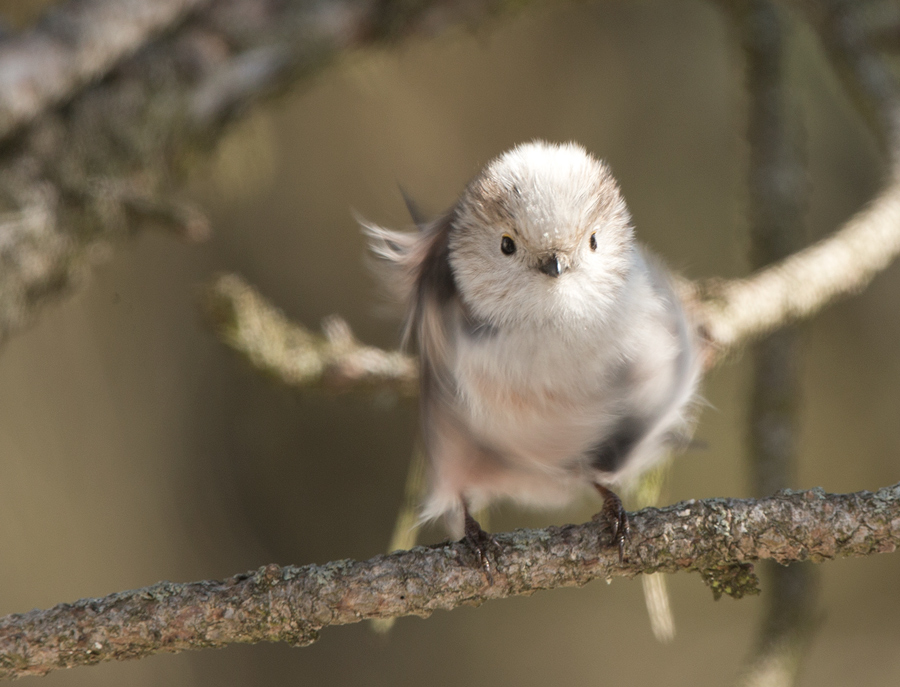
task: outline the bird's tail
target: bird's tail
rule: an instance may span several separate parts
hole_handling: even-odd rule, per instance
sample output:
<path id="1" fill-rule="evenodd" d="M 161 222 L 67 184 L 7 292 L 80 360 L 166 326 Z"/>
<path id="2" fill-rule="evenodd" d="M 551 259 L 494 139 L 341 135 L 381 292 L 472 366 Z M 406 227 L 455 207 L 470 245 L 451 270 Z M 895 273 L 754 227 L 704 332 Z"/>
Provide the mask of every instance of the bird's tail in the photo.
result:
<path id="1" fill-rule="evenodd" d="M 425 490 L 425 464 L 424 453 L 420 446 L 413 451 L 406 482 L 403 500 L 398 513 L 392 537 L 388 547 L 388 553 L 399 550 L 405 550 L 413 548 L 417 542 L 420 521 L 419 514 L 420 505 L 423 499 Z M 385 634 L 390 630 L 396 619 L 392 618 L 384 618 L 371 620 L 371 627 L 376 633 Z"/>
<path id="2" fill-rule="evenodd" d="M 662 643 L 669 643 L 674 640 L 675 634 L 674 618 L 669 601 L 666 576 L 660 572 L 642 576 L 642 585 L 652 631 L 656 639 Z M 667 458 L 656 467 L 643 475 L 639 480 L 632 494 L 632 500 L 638 509 L 658 505 L 671 465 L 671 459 Z"/>

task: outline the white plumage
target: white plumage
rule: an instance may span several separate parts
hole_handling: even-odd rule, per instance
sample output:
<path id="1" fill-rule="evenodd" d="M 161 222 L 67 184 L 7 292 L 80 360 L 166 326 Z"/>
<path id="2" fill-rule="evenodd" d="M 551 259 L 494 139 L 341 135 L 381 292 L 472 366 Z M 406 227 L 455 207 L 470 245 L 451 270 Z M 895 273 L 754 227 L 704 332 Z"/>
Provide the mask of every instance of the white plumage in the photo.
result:
<path id="1" fill-rule="evenodd" d="M 502 498 L 539 506 L 560 506 L 593 484 L 604 494 L 620 552 L 626 524 L 619 500 L 609 489 L 639 475 L 664 453 L 666 442 L 686 431 L 701 369 L 694 332 L 664 270 L 635 244 L 629 213 L 609 169 L 576 145 L 535 142 L 519 146 L 488 163 L 446 215 L 412 235 L 366 225 L 373 252 L 389 266 L 388 280 L 407 307 L 406 337 L 416 341 L 422 365 L 421 414 L 429 477 L 422 518 L 446 517 L 452 531 L 461 533 L 464 515 Z"/>

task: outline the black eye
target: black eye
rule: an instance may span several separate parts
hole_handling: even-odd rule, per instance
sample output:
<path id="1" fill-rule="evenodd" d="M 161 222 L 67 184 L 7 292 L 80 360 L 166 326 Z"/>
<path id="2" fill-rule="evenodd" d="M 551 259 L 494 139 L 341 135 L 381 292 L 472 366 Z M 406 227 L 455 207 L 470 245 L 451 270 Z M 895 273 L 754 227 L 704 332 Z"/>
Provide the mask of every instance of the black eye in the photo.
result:
<path id="1" fill-rule="evenodd" d="M 515 243 L 512 238 L 507 235 L 503 235 L 501 242 L 501 251 L 506 255 L 511 255 L 516 252 L 516 247 Z"/>
<path id="2" fill-rule="evenodd" d="M 597 249 L 597 245 L 596 234 L 592 233 L 590 237 L 589 243 L 591 251 L 595 251 Z"/>

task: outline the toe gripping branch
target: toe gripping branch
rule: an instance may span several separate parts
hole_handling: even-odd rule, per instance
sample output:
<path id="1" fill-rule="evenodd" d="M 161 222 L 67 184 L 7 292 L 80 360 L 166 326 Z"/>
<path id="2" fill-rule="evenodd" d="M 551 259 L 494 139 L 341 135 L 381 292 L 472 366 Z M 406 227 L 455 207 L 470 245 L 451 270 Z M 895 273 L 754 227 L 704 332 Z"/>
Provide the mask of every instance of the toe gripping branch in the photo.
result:
<path id="1" fill-rule="evenodd" d="M 612 534 L 610 544 L 618 547 L 619 564 L 624 563 L 624 550 L 625 540 L 630 538 L 630 526 L 627 514 L 619 496 L 611 490 L 599 484 L 594 485 L 604 500 L 602 510 L 594 516 L 593 520 L 605 520 L 609 526 Z"/>
<path id="2" fill-rule="evenodd" d="M 491 562 L 500 548 L 494 537 L 482 529 L 480 525 L 471 515 L 468 508 L 464 508 L 464 536 L 462 541 L 466 542 L 474 552 L 479 564 L 483 569 L 488 579 L 488 583 L 492 585 L 494 580 L 493 571 L 495 564 Z"/>
<path id="3" fill-rule="evenodd" d="M 608 544 L 617 547 L 619 563 L 624 563 L 624 553 L 625 541 L 630 538 L 630 527 L 628 517 L 619 496 L 611 490 L 599 484 L 594 485 L 604 500 L 602 510 L 593 517 L 594 521 L 604 520 L 608 525 L 612 535 Z M 496 564 L 496 556 L 499 552 L 499 545 L 492 535 L 485 531 L 472 516 L 467 507 L 464 507 L 464 536 L 462 540 L 472 549 L 478 563 L 485 573 L 489 584 L 493 584 Z"/>

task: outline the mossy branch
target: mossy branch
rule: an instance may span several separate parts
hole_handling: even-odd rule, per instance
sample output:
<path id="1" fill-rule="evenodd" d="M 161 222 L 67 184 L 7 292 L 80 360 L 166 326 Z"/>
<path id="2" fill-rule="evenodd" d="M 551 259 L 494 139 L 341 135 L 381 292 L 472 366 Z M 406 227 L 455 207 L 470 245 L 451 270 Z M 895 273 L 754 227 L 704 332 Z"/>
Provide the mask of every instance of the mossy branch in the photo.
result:
<path id="1" fill-rule="evenodd" d="M 283 642 L 302 647 L 315 641 L 323 628 L 371 619 L 418 615 L 508 597 L 617 577 L 633 577 L 641 573 L 698 571 L 716 595 L 739 596 L 758 592 L 751 564 L 764 558 L 783 563 L 806 560 L 814 562 L 894 551 L 900 543 L 900 488 L 899 484 L 878 491 L 836 495 L 817 489 L 804 492 L 784 492 L 762 500 L 715 499 L 685 502 L 661 509 L 650 508 L 630 515 L 632 534 L 625 563 L 620 564 L 605 524 L 594 523 L 497 534 L 498 550 L 491 585 L 467 544 L 455 542 L 401 551 L 360 562 L 348 560 L 300 567 L 272 565 L 224 580 L 179 584 L 164 582 L 146 588 L 0 618 L 0 677 L 7 679 L 110 660 L 138 658 L 158 653 L 219 647 L 232 643 Z"/>
<path id="2" fill-rule="evenodd" d="M 237 275 L 221 275 L 203 292 L 204 311 L 224 342 L 247 358 L 258 370 L 289 385 L 301 388 L 323 389 L 335 392 L 350 390 L 356 391 L 389 390 L 409 397 L 418 392 L 418 370 L 414 359 L 399 352 L 388 352 L 358 343 L 344 319 L 333 316 L 323 322 L 323 334 L 314 334 L 302 326 L 292 322 Z"/>

